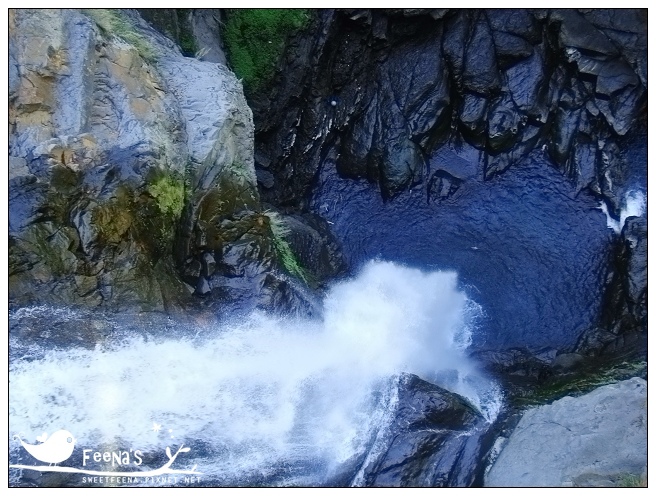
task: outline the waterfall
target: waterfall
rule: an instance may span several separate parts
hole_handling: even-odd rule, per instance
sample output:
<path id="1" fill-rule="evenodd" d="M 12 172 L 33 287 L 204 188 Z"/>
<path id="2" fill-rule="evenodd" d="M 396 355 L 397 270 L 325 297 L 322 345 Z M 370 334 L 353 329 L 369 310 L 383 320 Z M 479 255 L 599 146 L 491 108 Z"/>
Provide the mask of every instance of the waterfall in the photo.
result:
<path id="1" fill-rule="evenodd" d="M 177 337 L 162 337 L 148 328 L 126 327 L 119 336 L 91 349 L 76 347 L 47 349 L 35 343 L 23 348 L 15 345 L 10 365 L 9 411 L 11 436 L 18 433 L 32 443 L 40 433 L 66 429 L 75 435 L 79 448 L 118 445 L 147 452 L 160 450 L 183 442 L 193 449 L 186 459 L 198 465 L 199 470 L 227 484 L 245 483 L 255 477 L 265 481 L 290 465 L 312 466 L 315 485 L 344 463 L 363 454 L 394 406 L 394 378 L 403 372 L 412 373 L 467 397 L 491 422 L 501 407 L 501 395 L 495 384 L 483 375 L 466 353 L 481 309 L 459 288 L 455 272 L 424 272 L 389 262 L 370 261 L 356 278 L 335 284 L 324 297 L 323 320 L 306 320 L 253 313 L 249 318 L 228 324 L 177 325 Z M 10 317 L 16 322 L 29 313 L 24 309 Z M 20 447 L 14 440 L 10 444 L 14 458 Z M 71 318 L 60 311 L 58 318 Z"/>

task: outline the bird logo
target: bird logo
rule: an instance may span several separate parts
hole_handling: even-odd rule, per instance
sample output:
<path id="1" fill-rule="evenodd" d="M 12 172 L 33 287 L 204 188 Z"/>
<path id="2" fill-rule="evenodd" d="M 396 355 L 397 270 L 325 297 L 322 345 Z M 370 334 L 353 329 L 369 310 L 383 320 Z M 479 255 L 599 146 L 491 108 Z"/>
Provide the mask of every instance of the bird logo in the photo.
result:
<path id="1" fill-rule="evenodd" d="M 70 432 L 66 430 L 58 430 L 49 437 L 45 432 L 36 439 L 42 444 L 29 444 L 25 442 L 17 435 L 14 436 L 15 440 L 17 438 L 28 453 L 38 460 L 53 465 L 65 461 L 72 455 L 76 440 Z"/>

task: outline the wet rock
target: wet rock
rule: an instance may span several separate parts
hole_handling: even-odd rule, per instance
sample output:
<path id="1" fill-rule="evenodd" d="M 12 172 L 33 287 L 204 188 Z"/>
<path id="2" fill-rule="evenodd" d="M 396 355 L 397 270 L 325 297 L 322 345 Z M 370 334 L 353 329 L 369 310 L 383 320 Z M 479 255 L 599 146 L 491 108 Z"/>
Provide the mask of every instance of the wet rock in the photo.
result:
<path id="1" fill-rule="evenodd" d="M 461 487 L 471 485 L 475 477 L 478 467 L 482 436 L 487 426 L 479 413 L 461 397 L 420 379 L 414 375 L 404 374 L 400 379 L 398 388 L 399 400 L 388 434 L 381 433 L 369 452 L 381 454 L 368 457 L 361 469 L 362 476 L 353 481 L 358 485 L 392 487 Z"/>
<path id="2" fill-rule="evenodd" d="M 460 122 L 463 128 L 463 132 L 472 143 L 478 146 L 482 146 L 485 142 L 485 138 L 484 134 L 486 129 L 486 112 L 488 103 L 487 99 L 475 94 L 467 93 L 464 96 L 459 114 Z"/>
<path id="3" fill-rule="evenodd" d="M 390 91 L 394 94 L 394 100 L 398 105 L 400 111 L 407 122 L 411 139 L 419 141 L 441 122 L 445 117 L 444 113 L 450 103 L 449 88 L 449 83 L 442 57 L 439 56 L 440 48 L 441 29 L 437 31 L 432 44 L 412 45 L 396 50 L 387 60 L 389 84 Z M 401 91 L 396 82 L 409 77 L 408 86 Z"/>
<path id="4" fill-rule="evenodd" d="M 518 136 L 520 128 L 523 124 L 522 120 L 509 95 L 506 94 L 491 105 L 488 115 L 488 143 L 490 150 L 496 152 L 511 148 Z"/>
<path id="5" fill-rule="evenodd" d="M 204 277 L 210 277 L 214 273 L 216 266 L 216 262 L 212 254 L 208 252 L 204 252 L 202 256 L 202 272 Z"/>
<path id="6" fill-rule="evenodd" d="M 532 350 L 517 348 L 505 349 L 507 350 L 494 351 L 490 350 L 477 352 L 473 354 L 477 359 L 485 365 L 487 369 L 497 374 L 501 374 L 506 377 L 519 379 L 521 383 L 525 379 L 532 381 L 543 379 L 551 374 L 551 369 L 558 352 L 554 348 L 549 348 L 538 350 Z"/>
<path id="7" fill-rule="evenodd" d="M 261 169 L 256 169 L 256 175 L 258 183 L 263 187 L 269 189 L 273 187 L 275 179 L 273 175 L 268 171 Z"/>
<path id="8" fill-rule="evenodd" d="M 615 131 L 618 135 L 625 135 L 629 130 L 638 114 L 642 111 L 646 101 L 645 89 L 641 86 L 626 86 L 620 93 L 610 101 L 599 98 L 594 102 L 609 124 Z"/>
<path id="9" fill-rule="evenodd" d="M 449 18 L 446 22 L 442 46 L 445 57 L 451 68 L 457 87 L 462 90 L 465 51 L 469 34 L 472 12 L 462 12 L 461 14 Z"/>
<path id="10" fill-rule="evenodd" d="M 195 290 L 196 294 L 203 296 L 204 296 L 211 292 L 211 289 L 209 284 L 206 278 L 202 276 L 198 278 L 197 284 Z"/>
<path id="11" fill-rule="evenodd" d="M 545 100 L 545 84 L 544 63 L 541 50 L 536 50 L 530 57 L 512 66 L 506 71 L 508 88 L 515 104 L 522 112 L 539 122 L 545 123 L 549 113 L 549 109 Z"/>
<path id="12" fill-rule="evenodd" d="M 568 371 L 574 369 L 575 367 L 583 362 L 584 358 L 583 356 L 577 353 L 562 353 L 557 355 L 552 364 L 555 370 Z"/>
<path id="13" fill-rule="evenodd" d="M 619 218 L 622 207 L 624 188 L 628 172 L 628 165 L 624 156 L 616 142 L 612 139 L 608 139 L 598 143 L 600 150 L 597 172 L 599 183 L 599 187 L 609 206 L 609 211 L 613 217 Z"/>
<path id="14" fill-rule="evenodd" d="M 524 415 L 485 478 L 485 485 L 489 487 L 544 487 L 596 485 L 595 481 L 606 480 L 617 486 L 623 475 L 644 476 L 647 462 L 646 402 L 647 384 L 643 379 L 635 378 L 619 383 L 601 387 L 579 398 L 566 397 L 551 404 L 529 410 Z"/>
<path id="15" fill-rule="evenodd" d="M 572 9 L 555 9 L 549 13 L 550 21 L 560 26 L 559 37 L 563 46 L 570 47 L 608 56 L 615 56 L 619 55 L 616 48 L 604 34 L 598 30 L 591 24 L 578 12 Z"/>
<path id="16" fill-rule="evenodd" d="M 564 166 L 569 158 L 574 136 L 577 131 L 581 110 L 569 111 L 559 108 L 555 113 L 554 122 L 551 135 L 552 139 L 549 146 L 549 151 L 552 158 L 558 163 Z"/>
<path id="17" fill-rule="evenodd" d="M 198 49 L 199 59 L 204 61 L 228 65 L 222 44 L 221 29 L 222 18 L 220 9 L 193 9 L 191 15 L 191 26 Z"/>
<path id="18" fill-rule="evenodd" d="M 473 32 L 470 40 L 465 50 L 463 69 L 463 84 L 465 88 L 471 91 L 486 95 L 489 95 L 498 91 L 500 87 L 500 80 L 494 47 L 494 40 L 485 15 L 481 14 L 473 25 Z"/>
<path id="19" fill-rule="evenodd" d="M 421 152 L 414 143 L 402 137 L 400 137 L 388 143 L 383 155 L 380 168 L 381 172 L 381 188 L 384 196 L 388 198 L 392 198 L 405 188 L 419 181 L 424 167 L 424 161 Z"/>
<path id="20" fill-rule="evenodd" d="M 539 23 L 532 13 L 525 9 L 486 9 L 485 13 L 491 28 L 496 36 L 497 33 L 508 33 L 521 38 L 532 44 L 538 43 L 541 39 L 542 34 Z"/>
<path id="21" fill-rule="evenodd" d="M 636 317 L 638 317 L 646 323 L 647 269 L 647 220 L 642 217 L 629 217 L 626 221 L 622 233 L 622 237 L 628 245 L 629 253 L 628 267 L 626 284 L 629 298 L 634 307 L 639 313 Z"/>
<path id="22" fill-rule="evenodd" d="M 641 79 L 641 84 L 646 87 L 647 80 L 646 61 L 647 39 L 646 34 L 640 27 L 645 23 L 646 10 L 642 9 L 581 9 L 581 14 L 598 29 L 602 31 L 617 46 L 623 57 L 633 68 Z"/>
<path id="23" fill-rule="evenodd" d="M 307 214 L 302 216 L 298 215 L 281 217 L 289 230 L 289 234 L 286 238 L 292 251 L 297 258 L 299 263 L 306 271 L 315 284 L 319 284 L 346 272 L 346 265 L 337 240 L 331 232 L 328 223 L 317 215 Z"/>
<path id="24" fill-rule="evenodd" d="M 172 41 L 151 28 L 135 11 L 17 9 L 10 13 L 10 46 L 13 71 L 10 90 L 10 148 L 11 202 L 10 231 L 12 251 L 11 300 L 17 303 L 52 302 L 93 306 L 142 305 L 149 309 L 188 303 L 187 291 L 173 269 L 175 257 L 178 264 L 196 254 L 196 235 L 207 231 L 207 226 L 244 209 L 260 207 L 253 165 L 252 115 L 245 101 L 240 83 L 225 67 L 182 57 Z M 130 41 L 107 34 L 118 21 L 132 32 Z M 205 275 L 211 272 L 210 264 L 205 264 Z M 176 30 L 174 19 L 167 24 Z"/>
<path id="25" fill-rule="evenodd" d="M 439 201 L 447 199 L 453 196 L 458 190 L 463 182 L 463 180 L 454 176 L 443 170 L 436 170 L 431 177 L 428 188 L 428 197 L 429 201 Z"/>

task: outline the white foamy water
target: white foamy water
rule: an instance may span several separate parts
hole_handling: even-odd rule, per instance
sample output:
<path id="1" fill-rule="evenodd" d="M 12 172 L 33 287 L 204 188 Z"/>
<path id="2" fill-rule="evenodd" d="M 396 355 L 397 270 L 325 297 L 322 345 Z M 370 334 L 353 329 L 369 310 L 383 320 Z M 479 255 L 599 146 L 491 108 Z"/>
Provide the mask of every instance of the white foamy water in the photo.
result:
<path id="1" fill-rule="evenodd" d="M 607 218 L 607 224 L 608 228 L 613 229 L 615 233 L 620 234 L 628 217 L 635 216 L 639 217 L 644 215 L 646 208 L 646 198 L 642 191 L 629 191 L 625 197 L 624 205 L 620 213 L 620 219 L 618 220 L 612 217 L 609 212 L 606 203 L 602 201 L 599 208 L 603 211 Z"/>
<path id="2" fill-rule="evenodd" d="M 500 391 L 465 355 L 479 308 L 458 289 L 456 273 L 447 272 L 426 273 L 387 262 L 370 262 L 357 278 L 334 286 L 325 298 L 323 321 L 276 318 L 256 313 L 244 321 L 221 327 L 187 329 L 179 339 L 158 339 L 146 337 L 143 329 L 131 338 L 95 349 L 49 350 L 37 360 L 11 359 L 9 397 L 10 437 L 17 433 L 32 443 L 40 433 L 66 429 L 73 433 L 80 449 L 115 443 L 125 448 L 160 451 L 166 446 L 201 441 L 204 448 L 184 456 L 198 465 L 198 470 L 228 478 L 254 473 L 266 477 L 266 471 L 281 464 L 315 460 L 328 470 L 361 453 L 387 420 L 395 402 L 395 378 L 402 372 L 412 373 L 466 396 L 488 419 L 493 421 L 501 405 Z"/>

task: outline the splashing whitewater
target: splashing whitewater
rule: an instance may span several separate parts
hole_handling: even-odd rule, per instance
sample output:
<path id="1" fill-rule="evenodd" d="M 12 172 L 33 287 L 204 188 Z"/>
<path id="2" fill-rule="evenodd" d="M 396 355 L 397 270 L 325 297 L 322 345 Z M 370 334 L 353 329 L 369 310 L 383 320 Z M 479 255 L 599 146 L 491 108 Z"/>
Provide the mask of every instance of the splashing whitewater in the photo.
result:
<path id="1" fill-rule="evenodd" d="M 424 272 L 392 263 L 376 261 L 368 263 L 357 278 L 333 286 L 324 300 L 324 320 L 287 319 L 256 313 L 243 322 L 204 328 L 181 328 L 179 338 L 155 338 L 145 329 L 126 329 L 128 337 L 89 350 L 78 348 L 44 350 L 11 359 L 9 399 L 10 435 L 21 432 L 25 437 L 64 428 L 74 433 L 81 448 L 115 443 L 144 450 L 155 450 L 177 441 L 203 448 L 196 462 L 204 473 L 215 473 L 229 483 L 255 473 L 264 478 L 271 467 L 311 461 L 323 474 L 365 451 L 368 443 L 395 406 L 394 377 L 403 372 L 415 374 L 467 397 L 491 422 L 502 406 L 498 386 L 483 375 L 466 355 L 480 308 L 457 288 L 457 275 L 452 272 Z"/>

